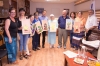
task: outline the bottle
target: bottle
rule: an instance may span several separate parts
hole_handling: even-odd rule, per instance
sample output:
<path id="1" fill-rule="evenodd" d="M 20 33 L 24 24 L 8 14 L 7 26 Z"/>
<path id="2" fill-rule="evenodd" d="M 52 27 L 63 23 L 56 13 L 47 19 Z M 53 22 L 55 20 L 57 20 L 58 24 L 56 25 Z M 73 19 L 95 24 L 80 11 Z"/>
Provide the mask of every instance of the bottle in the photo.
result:
<path id="1" fill-rule="evenodd" d="M 100 66 L 100 60 L 97 60 L 96 62 L 96 66 Z"/>
<path id="2" fill-rule="evenodd" d="M 86 57 L 85 53 L 86 55 L 86 47 L 84 46 L 82 46 L 81 50 L 81 54 L 83 55 L 81 55 L 84 59 Z"/>

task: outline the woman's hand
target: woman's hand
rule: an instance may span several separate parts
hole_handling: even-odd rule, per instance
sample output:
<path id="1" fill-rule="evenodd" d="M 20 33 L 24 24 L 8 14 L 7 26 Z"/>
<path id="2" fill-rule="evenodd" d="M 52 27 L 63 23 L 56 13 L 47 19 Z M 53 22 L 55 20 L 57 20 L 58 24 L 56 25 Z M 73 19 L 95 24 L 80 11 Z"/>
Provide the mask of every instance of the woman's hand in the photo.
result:
<path id="1" fill-rule="evenodd" d="M 18 30 L 22 30 L 22 27 L 21 27 L 19 28 L 18 29 Z"/>
<path id="2" fill-rule="evenodd" d="M 37 31 L 36 29 L 37 34 L 41 34 Z"/>
<path id="3" fill-rule="evenodd" d="M 9 38 L 9 43 L 12 43 L 12 38 Z"/>

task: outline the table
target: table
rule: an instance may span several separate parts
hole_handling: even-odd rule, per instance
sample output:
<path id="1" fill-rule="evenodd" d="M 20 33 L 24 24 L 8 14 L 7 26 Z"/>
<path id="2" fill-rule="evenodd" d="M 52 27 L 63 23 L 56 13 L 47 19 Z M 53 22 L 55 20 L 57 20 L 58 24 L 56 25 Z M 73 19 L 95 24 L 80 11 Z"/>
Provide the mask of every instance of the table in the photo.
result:
<path id="1" fill-rule="evenodd" d="M 64 53 L 65 58 L 64 62 L 64 66 L 88 66 L 87 62 L 87 58 L 85 58 L 84 64 L 80 65 L 82 64 L 78 64 L 74 62 L 74 58 L 70 58 L 66 55 Z M 88 52 L 86 53 L 87 57 L 94 58 L 95 60 L 95 57 L 91 54 Z"/>

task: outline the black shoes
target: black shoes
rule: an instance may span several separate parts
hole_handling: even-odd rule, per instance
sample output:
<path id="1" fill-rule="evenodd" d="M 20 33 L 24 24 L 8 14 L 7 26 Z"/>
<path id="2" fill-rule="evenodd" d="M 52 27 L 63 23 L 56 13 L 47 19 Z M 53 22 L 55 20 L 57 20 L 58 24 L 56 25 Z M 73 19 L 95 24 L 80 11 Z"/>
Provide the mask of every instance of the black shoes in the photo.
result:
<path id="1" fill-rule="evenodd" d="M 42 47 L 43 48 L 45 48 L 43 44 Z"/>
<path id="2" fill-rule="evenodd" d="M 35 49 L 33 48 L 32 50 L 36 51 L 37 50 L 41 50 L 39 48 Z"/>
<path id="3" fill-rule="evenodd" d="M 38 47 L 37 50 L 40 50 Z"/>
<path id="4" fill-rule="evenodd" d="M 20 60 L 23 60 L 23 57 L 26 59 L 28 59 L 28 55 L 26 54 L 23 56 L 24 55 L 20 55 Z"/>

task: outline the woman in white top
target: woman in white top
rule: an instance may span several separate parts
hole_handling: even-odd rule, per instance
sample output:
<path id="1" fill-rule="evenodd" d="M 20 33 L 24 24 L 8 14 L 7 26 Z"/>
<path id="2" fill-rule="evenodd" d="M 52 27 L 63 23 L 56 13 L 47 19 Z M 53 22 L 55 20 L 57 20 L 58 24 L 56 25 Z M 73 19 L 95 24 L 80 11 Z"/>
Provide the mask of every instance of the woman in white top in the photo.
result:
<path id="1" fill-rule="evenodd" d="M 56 27 L 56 30 L 58 28 L 58 24 L 57 19 L 56 21 L 53 14 L 50 15 L 50 20 L 48 20 L 48 24 L 49 28 L 48 33 L 48 41 L 50 45 L 50 48 L 54 48 L 54 45 L 56 41 L 56 31 L 51 30 L 51 26 L 53 26 L 55 23 Z M 52 22 L 53 24 L 53 25 L 51 24 Z"/>

